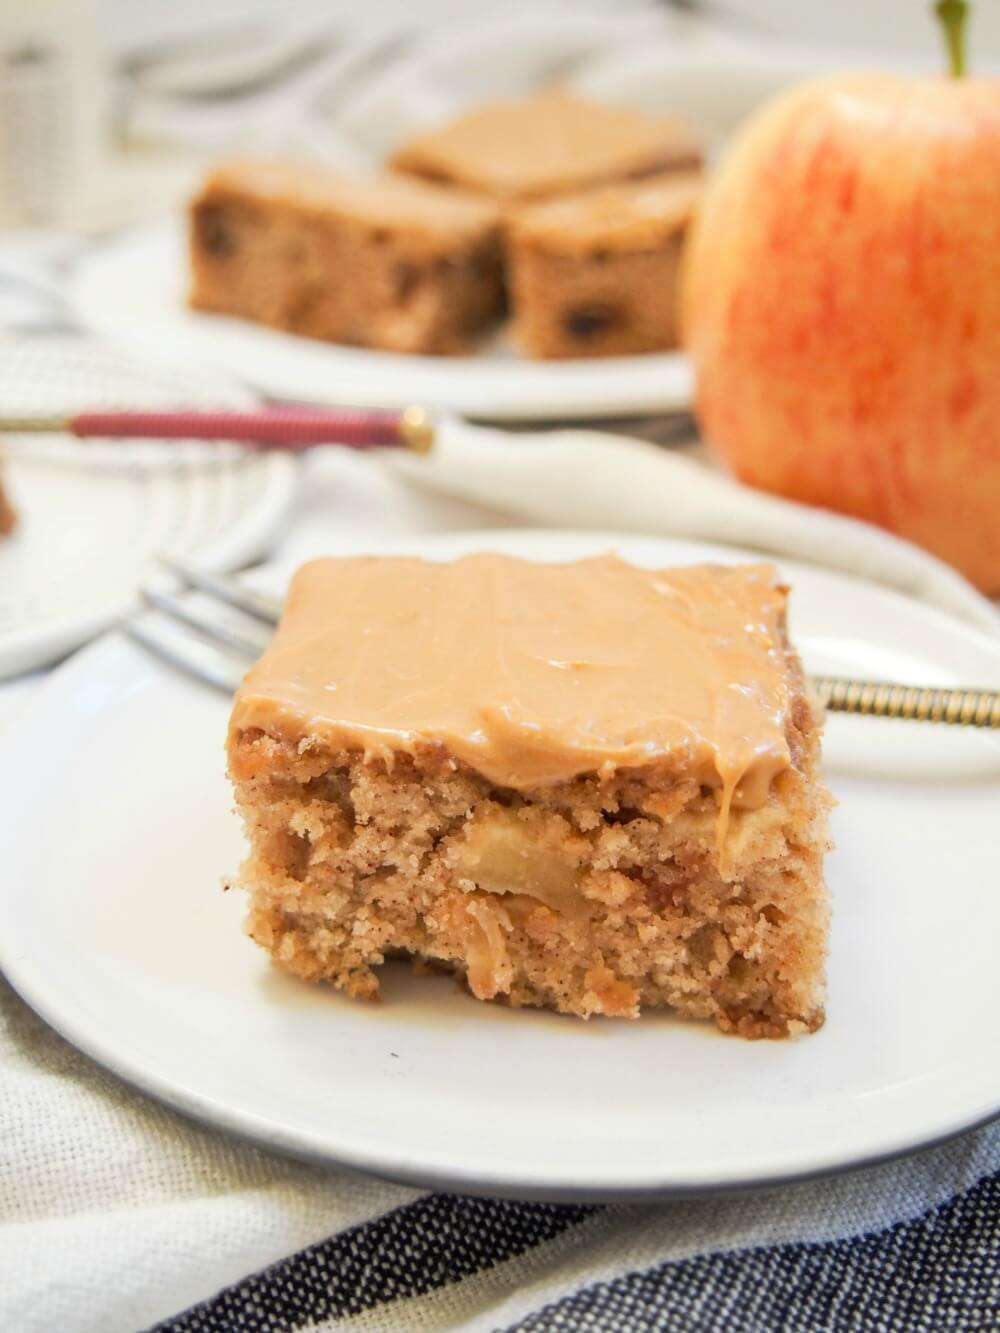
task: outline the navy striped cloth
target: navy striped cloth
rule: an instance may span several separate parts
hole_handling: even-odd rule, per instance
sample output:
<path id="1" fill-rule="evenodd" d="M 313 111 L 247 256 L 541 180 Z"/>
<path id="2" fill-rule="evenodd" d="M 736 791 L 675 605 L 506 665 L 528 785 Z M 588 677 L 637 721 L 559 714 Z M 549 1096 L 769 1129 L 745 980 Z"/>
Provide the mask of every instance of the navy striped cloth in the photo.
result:
<path id="1" fill-rule="evenodd" d="M 289 1333 L 350 1330 L 396 1333 L 451 1331 L 737 1333 L 978 1333 L 1000 1328 L 1000 1121 L 894 1162 L 775 1189 L 653 1203 L 558 1204 L 428 1193 L 339 1169 L 293 1161 L 197 1125 L 132 1090 L 65 1043 L 0 982 L 0 1330 L 9 1333 Z"/>
<path id="2" fill-rule="evenodd" d="M 522 1333 L 616 1330 L 620 1333 L 739 1333 L 781 1329 L 796 1333 L 866 1333 L 871 1329 L 967 1333 L 1000 1328 L 1000 1172 L 995 1170 L 913 1217 L 838 1238 L 721 1248 L 629 1266 L 636 1223 L 652 1216 L 669 1235 L 672 1216 L 695 1208 L 724 1215 L 733 1205 L 724 1201 L 642 1209 L 504 1201 L 443 1194 L 429 1195 L 309 1247 L 226 1289 L 194 1308 L 156 1326 L 156 1333 L 297 1333 L 305 1329 L 493 1328 Z M 860 1191 L 893 1180 L 905 1202 L 909 1187 L 928 1173 L 975 1172 L 977 1162 L 998 1156 L 1000 1130 L 995 1127 L 900 1166 L 857 1174 L 853 1183 Z M 514 1319 L 482 1311 L 474 1279 L 487 1272 L 499 1273 L 516 1258 L 518 1276 L 531 1269 L 543 1276 L 537 1304 Z M 567 1258 L 594 1252 L 603 1259 L 617 1232 L 624 1239 L 622 1271 L 561 1287 L 560 1274 Z M 837 1183 L 773 1192 L 761 1200 L 761 1221 L 796 1192 L 837 1212 Z"/>

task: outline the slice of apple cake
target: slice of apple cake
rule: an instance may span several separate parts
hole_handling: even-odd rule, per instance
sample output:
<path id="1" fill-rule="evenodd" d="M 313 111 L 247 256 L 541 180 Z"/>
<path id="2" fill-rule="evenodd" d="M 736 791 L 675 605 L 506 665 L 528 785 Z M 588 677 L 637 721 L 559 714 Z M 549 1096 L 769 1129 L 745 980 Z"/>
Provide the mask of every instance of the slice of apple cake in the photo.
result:
<path id="1" fill-rule="evenodd" d="M 275 640 L 237 693 L 228 737 L 229 768 L 252 849 L 242 875 L 250 896 L 249 932 L 281 968 L 308 980 L 327 980 L 355 997 L 377 996 L 377 966 L 396 953 L 456 971 L 475 996 L 579 1014 L 638 1015 L 641 1006 L 666 1006 L 750 1038 L 814 1030 L 823 1021 L 823 970 L 829 905 L 821 876 L 829 797 L 820 777 L 818 719 L 785 630 L 785 593 L 768 565 L 641 570 L 612 555 L 565 564 L 541 564 L 483 553 L 449 563 L 381 557 L 319 560 L 298 571 Z"/>

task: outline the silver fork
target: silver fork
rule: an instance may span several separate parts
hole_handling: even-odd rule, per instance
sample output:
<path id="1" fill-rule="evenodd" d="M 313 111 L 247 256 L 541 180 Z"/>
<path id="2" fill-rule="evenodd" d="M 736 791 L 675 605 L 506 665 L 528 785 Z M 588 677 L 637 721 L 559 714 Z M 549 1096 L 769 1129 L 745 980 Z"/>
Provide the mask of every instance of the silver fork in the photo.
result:
<path id="1" fill-rule="evenodd" d="M 161 563 L 188 589 L 213 600 L 211 611 L 185 597 L 147 587 L 141 590 L 142 599 L 155 618 L 140 613 L 124 621 L 121 628 L 133 641 L 185 673 L 232 694 L 252 664 L 267 646 L 282 611 L 282 601 L 254 590 L 235 579 L 209 574 L 178 559 L 161 559 Z M 810 683 L 829 711 L 985 728 L 1000 728 L 1000 691 L 971 688 L 937 688 L 813 675 Z"/>

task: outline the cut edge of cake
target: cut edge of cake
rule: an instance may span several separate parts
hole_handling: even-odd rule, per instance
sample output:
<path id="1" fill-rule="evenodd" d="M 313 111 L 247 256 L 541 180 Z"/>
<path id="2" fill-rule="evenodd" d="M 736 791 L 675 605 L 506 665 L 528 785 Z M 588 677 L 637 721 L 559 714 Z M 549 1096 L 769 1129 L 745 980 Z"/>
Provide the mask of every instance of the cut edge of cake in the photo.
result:
<path id="1" fill-rule="evenodd" d="M 320 166 L 240 159 L 220 165 L 207 177 L 189 208 L 190 306 L 203 311 L 237 316 L 302 336 L 402 353 L 440 355 L 461 353 L 501 315 L 504 303 L 500 231 L 495 211 L 481 199 L 398 175 L 347 178 Z"/>
<path id="2" fill-rule="evenodd" d="M 700 195 L 702 180 L 695 172 L 614 185 L 519 208 L 509 217 L 505 235 L 516 340 L 525 354 L 542 359 L 626 355 L 673 349 L 679 344 L 680 273 L 686 234 Z"/>
<path id="3" fill-rule="evenodd" d="M 431 739 L 390 755 L 337 744 L 307 724 L 297 731 L 243 724 L 240 698 L 234 707 L 229 740 L 229 768 L 252 849 L 241 876 L 250 896 L 249 932 L 280 968 L 310 981 L 326 980 L 356 998 L 378 997 L 377 967 L 400 953 L 422 966 L 453 971 L 475 996 L 581 1015 L 636 1016 L 642 1008 L 667 1007 L 745 1037 L 777 1037 L 814 1031 L 824 1018 L 824 967 L 829 906 L 822 876 L 830 804 L 819 770 L 820 715 L 782 626 L 780 648 L 790 694 L 785 729 L 790 759 L 759 806 L 720 811 L 720 793 L 691 778 L 672 760 L 523 789 L 498 785 Z"/>

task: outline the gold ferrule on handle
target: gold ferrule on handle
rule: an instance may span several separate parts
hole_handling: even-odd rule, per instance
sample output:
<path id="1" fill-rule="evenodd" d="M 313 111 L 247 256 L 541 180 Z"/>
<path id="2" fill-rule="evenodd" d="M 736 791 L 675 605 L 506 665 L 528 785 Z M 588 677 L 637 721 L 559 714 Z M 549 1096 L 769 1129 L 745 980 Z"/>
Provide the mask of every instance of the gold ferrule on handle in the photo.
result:
<path id="1" fill-rule="evenodd" d="M 9 434 L 38 433 L 60 433 L 70 430 L 70 420 L 64 416 L 58 415 L 45 416 L 36 414 L 28 417 L 6 416 L 0 418 L 0 433 Z"/>
<path id="2" fill-rule="evenodd" d="M 400 438 L 409 450 L 418 454 L 427 454 L 433 449 L 435 435 L 435 427 L 431 415 L 425 408 L 412 404 L 400 414 L 398 429 Z"/>

